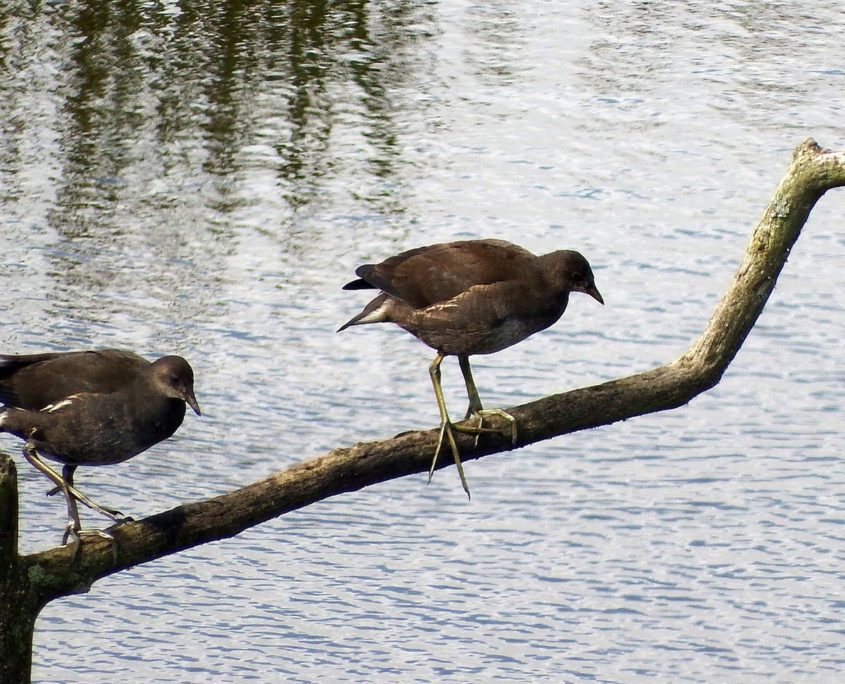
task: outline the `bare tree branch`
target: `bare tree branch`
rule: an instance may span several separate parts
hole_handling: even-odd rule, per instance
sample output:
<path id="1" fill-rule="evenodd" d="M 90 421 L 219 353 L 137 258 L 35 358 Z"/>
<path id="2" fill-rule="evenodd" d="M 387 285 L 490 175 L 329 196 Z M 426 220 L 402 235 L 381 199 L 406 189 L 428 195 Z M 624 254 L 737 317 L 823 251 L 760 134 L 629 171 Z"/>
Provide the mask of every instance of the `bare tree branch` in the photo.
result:
<path id="1" fill-rule="evenodd" d="M 719 303 L 705 331 L 681 357 L 666 365 L 632 376 L 540 399 L 506 411 L 518 419 L 519 431 L 517 445 L 511 445 L 508 431 L 483 435 L 476 448 L 473 435 L 456 434 L 464 461 L 644 414 L 675 408 L 717 384 L 755 323 L 775 285 L 778 276 L 813 206 L 828 189 L 845 185 L 845 154 L 820 149 L 814 141 L 808 140 L 795 149 L 793 160 L 754 232 L 730 288 Z M 388 439 L 335 450 L 233 492 L 204 501 L 187 504 L 113 529 L 114 541 L 88 536 L 75 560 L 70 549 L 63 547 L 21 557 L 17 562 L 24 573 L 41 578 L 31 590 L 40 592 L 39 603 L 69 593 L 86 591 L 95 580 L 127 568 L 213 540 L 230 537 L 254 525 L 323 499 L 393 478 L 427 471 L 437 439 L 437 430 L 407 432 Z M 13 513 L 7 510 L 0 486 L 0 529 L 13 530 Z M 8 561 L 16 550 L 0 544 Z M 452 462 L 443 457 L 438 468 Z"/>

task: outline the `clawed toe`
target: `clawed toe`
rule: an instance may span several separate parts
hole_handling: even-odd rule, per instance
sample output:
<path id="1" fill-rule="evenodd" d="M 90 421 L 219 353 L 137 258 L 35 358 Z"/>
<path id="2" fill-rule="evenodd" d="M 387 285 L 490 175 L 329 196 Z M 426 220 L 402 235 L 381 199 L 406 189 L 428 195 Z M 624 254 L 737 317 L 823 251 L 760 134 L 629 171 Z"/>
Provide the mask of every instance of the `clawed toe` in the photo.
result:
<path id="1" fill-rule="evenodd" d="M 511 443 L 516 445 L 517 439 L 517 421 L 513 416 L 502 409 L 497 408 L 495 409 L 483 409 L 475 411 L 464 420 L 475 419 L 478 421 L 476 425 L 454 425 L 455 429 L 464 432 L 472 433 L 476 434 L 476 447 L 478 442 L 478 436 L 485 433 L 501 433 L 505 431 L 500 428 L 488 428 L 483 426 L 483 421 L 486 416 L 496 416 L 505 420 L 509 423 L 509 428 L 511 435 Z"/>
<path id="2" fill-rule="evenodd" d="M 89 536 L 96 536 L 113 542 L 114 538 L 107 530 L 91 529 L 85 529 L 83 530 L 79 530 L 78 534 L 79 534 L 81 538 L 82 535 Z M 114 526 L 107 529 L 111 529 L 116 526 Z"/>
<path id="3" fill-rule="evenodd" d="M 117 562 L 118 551 L 115 537 L 109 532 L 125 522 L 131 521 L 131 518 L 127 518 L 111 526 L 107 530 L 93 529 L 79 529 L 74 520 L 69 520 L 64 533 L 62 544 L 73 548 L 71 563 L 75 562 L 76 559 L 82 546 L 82 537 L 85 536 L 89 537 L 94 536 L 104 539 L 111 543 L 113 559 Z"/>
<path id="4" fill-rule="evenodd" d="M 446 418 L 441 424 L 438 441 L 434 456 L 430 468 L 428 481 L 430 484 L 441 449 L 443 445 L 444 437 L 447 437 L 451 449 L 456 467 L 458 471 L 462 486 L 468 497 L 471 498 L 469 488 L 467 483 L 458 448 L 452 430 L 453 427 L 458 428 Z"/>
<path id="5" fill-rule="evenodd" d="M 130 523 L 135 522 L 134 518 L 130 516 L 126 516 L 110 525 L 102 531 L 103 535 L 106 536 L 111 537 L 110 532 L 126 524 Z"/>
<path id="6" fill-rule="evenodd" d="M 499 428 L 488 428 L 483 426 L 483 417 L 494 415 L 509 422 L 511 437 L 511 443 L 516 445 L 517 437 L 517 421 L 513 416 L 501 409 L 479 409 L 469 417 L 478 419 L 477 425 L 455 424 L 451 423 L 447 418 L 442 421 L 435 453 L 429 471 L 429 483 L 431 482 L 438 458 L 443 447 L 444 439 L 448 440 L 463 488 L 469 499 L 471 496 L 464 472 L 459 452 L 452 429 L 475 435 L 475 446 L 477 446 L 480 435 L 484 433 L 500 433 L 504 431 Z"/>
<path id="7" fill-rule="evenodd" d="M 93 503 L 88 497 L 78 492 L 73 485 L 69 485 L 69 489 L 70 495 L 78 501 L 107 517 L 109 517 L 118 522 L 123 520 L 127 517 L 119 510 Z M 52 496 L 63 492 L 63 488 L 57 485 L 45 493 L 48 496 Z"/>
<path id="8" fill-rule="evenodd" d="M 105 513 L 107 517 L 111 517 L 116 522 L 120 523 L 128 520 L 132 520 L 130 517 L 125 515 L 119 510 L 108 507 L 101 506 L 101 513 Z"/>
<path id="9" fill-rule="evenodd" d="M 498 408 L 494 409 L 488 409 L 479 412 L 482 421 L 484 416 L 494 415 L 503 419 L 509 423 L 511 435 L 511 443 L 516 444 L 518 436 L 517 429 L 517 421 L 515 417 L 502 409 Z M 494 429 L 494 431 L 501 432 L 503 430 Z"/>

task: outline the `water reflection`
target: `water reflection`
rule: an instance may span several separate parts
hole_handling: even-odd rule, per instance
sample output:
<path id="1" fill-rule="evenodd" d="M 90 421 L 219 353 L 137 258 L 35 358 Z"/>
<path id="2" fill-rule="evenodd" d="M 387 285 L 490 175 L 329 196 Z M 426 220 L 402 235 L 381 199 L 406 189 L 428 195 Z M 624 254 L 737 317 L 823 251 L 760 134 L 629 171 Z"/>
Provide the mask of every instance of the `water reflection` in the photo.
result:
<path id="1" fill-rule="evenodd" d="M 413 91 L 415 68 L 406 55 L 429 35 L 427 10 L 411 2 L 371 7 L 369 3 L 153 3 L 91 1 L 76 5 L 19 3 L 6 9 L 3 47 L 7 65 L 23 73 L 36 62 L 48 66 L 49 81 L 33 92 L 14 79 L 3 86 L 1 111 L 18 124 L 0 150 L 9 179 L 5 196 L 21 196 L 28 161 L 21 152 L 37 143 L 45 128 L 21 118 L 25 97 L 41 97 L 40 107 L 55 117 L 56 137 L 51 155 L 63 165 L 51 171 L 55 201 L 49 202 L 46 221 L 56 240 L 48 256 L 57 306 L 81 311 L 86 320 L 100 320 L 115 311 L 96 299 L 99 293 L 135 290 L 141 299 L 171 293 L 167 307 L 178 307 L 179 283 L 192 282 L 200 291 L 212 287 L 244 230 L 265 230 L 284 242 L 286 233 L 297 230 L 297 215 L 315 211 L 336 177 L 353 175 L 357 186 L 340 189 L 384 216 L 403 213 L 395 112 L 419 103 L 401 93 Z M 264 199 L 274 202 L 279 212 L 272 224 L 253 225 L 250 209 Z M 178 277 L 165 264 L 179 262 Z M 276 169 L 275 178 L 266 177 L 266 169 Z M 359 163 L 352 175 L 345 165 Z"/>
<path id="2" fill-rule="evenodd" d="M 425 372 L 429 351 L 399 330 L 333 335 L 355 306 L 340 288 L 356 264 L 430 241 L 481 235 L 507 238 L 538 250 L 577 246 L 595 260 L 609 303 L 600 313 L 574 302 L 561 324 L 480 364 L 477 378 L 492 405 L 505 405 L 646 368 L 674 357 L 701 331 L 795 142 L 809 134 L 841 147 L 841 73 L 830 60 L 841 52 L 842 14 L 838 5 L 764 9 L 697 3 L 392 2 L 7 2 L 0 5 L 0 179 L 4 350 L 117 344 L 150 353 L 173 351 L 191 358 L 205 417 L 182 427 L 175 440 L 113 471 L 85 473 L 85 489 L 140 516 L 231 489 L 339 445 L 437 424 Z M 97 583 L 92 593 L 49 606 L 40 623 L 35 657 L 42 681 L 102 681 L 102 671 L 134 681 L 266 678 L 284 666 L 294 679 L 364 679 L 375 670 L 425 681 L 575 678 L 627 681 L 639 677 L 722 681 L 728 676 L 816 677 L 841 665 L 835 601 L 841 582 L 832 565 L 841 550 L 841 433 L 837 421 L 842 374 L 835 293 L 843 289 L 837 195 L 829 192 L 814 214 L 763 317 L 719 387 L 685 408 L 469 464 L 479 495 L 468 504 L 453 476 L 402 479 L 321 504 L 237 537 Z M 22 544 L 30 551 L 55 543 L 60 510 L 44 496 L 43 478 L 21 465 Z M 462 397 L 459 373 L 449 370 L 447 391 Z M 760 637 L 759 605 L 774 629 Z"/>
<path id="3" fill-rule="evenodd" d="M 817 54 L 826 53 L 821 47 L 826 43 L 833 55 L 837 47 L 835 36 L 824 29 L 826 9 L 800 5 L 725 5 L 701 3 L 601 2 L 590 6 L 583 17 L 592 26 L 590 50 L 583 57 L 584 76 L 596 91 L 611 98 L 635 95 L 646 96 L 661 88 L 667 75 L 685 80 L 685 86 L 697 82 L 701 92 L 718 99 L 727 97 L 726 106 L 764 108 L 768 97 L 797 98 L 807 86 L 806 80 L 777 68 L 777 60 L 810 50 Z M 685 73 L 676 73 L 677 56 L 684 54 Z M 734 102 L 732 96 L 752 97 L 751 102 Z M 735 86 L 734 92 L 722 91 L 729 81 Z M 807 71 L 826 66 L 808 63 Z M 684 90 L 679 82 L 677 92 Z"/>
<path id="4" fill-rule="evenodd" d="M 483 4 L 476 4 L 468 7 L 464 23 L 466 33 L 476 39 L 470 43 L 476 50 L 464 50 L 463 56 L 466 62 L 480 77 L 483 83 L 492 86 L 513 84 L 520 76 L 520 61 L 514 58 L 519 51 L 526 49 L 527 31 L 517 10 L 508 2 L 491 2 Z"/>

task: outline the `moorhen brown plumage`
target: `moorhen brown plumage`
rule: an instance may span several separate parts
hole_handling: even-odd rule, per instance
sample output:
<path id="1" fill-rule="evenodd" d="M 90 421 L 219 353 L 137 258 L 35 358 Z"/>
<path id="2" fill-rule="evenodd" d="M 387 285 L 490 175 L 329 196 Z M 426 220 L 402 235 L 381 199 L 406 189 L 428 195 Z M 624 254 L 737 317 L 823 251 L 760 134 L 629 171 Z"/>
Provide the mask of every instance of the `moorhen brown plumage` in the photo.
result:
<path id="1" fill-rule="evenodd" d="M 118 522 L 123 518 L 117 511 L 97 505 L 73 486 L 73 475 L 78 466 L 115 464 L 129 459 L 174 434 L 183 421 L 186 403 L 200 416 L 200 409 L 193 390 L 193 370 L 186 360 L 178 356 L 165 356 L 152 363 L 129 351 L 108 350 L 0 356 L 0 432 L 8 432 L 26 440 L 23 452 L 28 461 L 56 484 L 56 491 L 62 491 L 66 499 L 69 517 L 63 542 L 72 537 L 77 540 L 81 527 L 76 502 L 80 502 Z M 61 477 L 41 457 L 63 463 Z"/>
<path id="2" fill-rule="evenodd" d="M 469 356 L 500 351 L 553 324 L 565 312 L 570 292 L 583 292 L 604 304 L 588 261 L 577 251 L 561 250 L 538 256 L 519 246 L 502 240 L 482 239 L 436 244 L 406 251 L 377 264 L 365 264 L 355 270 L 358 279 L 345 284 L 344 290 L 375 289 L 382 291 L 338 331 L 356 325 L 384 322 L 393 322 L 436 350 L 437 354 L 429 369 L 441 417 L 440 435 L 429 475 L 430 480 L 445 437 L 449 443 L 464 489 L 469 492 L 452 429 L 476 433 L 484 432 L 483 417 L 490 414 L 500 415 L 511 423 L 512 439 L 516 441 L 516 420 L 501 409 L 484 410 L 471 374 Z M 469 405 L 465 418 L 478 417 L 477 426 L 454 425 L 449 419 L 440 384 L 440 364 L 446 355 L 457 355 L 469 398 Z"/>

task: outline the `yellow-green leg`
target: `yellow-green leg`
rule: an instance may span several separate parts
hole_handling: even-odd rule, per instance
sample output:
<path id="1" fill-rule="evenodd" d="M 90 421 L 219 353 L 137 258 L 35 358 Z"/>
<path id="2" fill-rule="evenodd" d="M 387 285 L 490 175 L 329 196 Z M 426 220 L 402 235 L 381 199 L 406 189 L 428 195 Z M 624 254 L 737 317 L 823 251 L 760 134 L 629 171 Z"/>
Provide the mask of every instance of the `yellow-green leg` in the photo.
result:
<path id="1" fill-rule="evenodd" d="M 483 409 L 479 395 L 472 375 L 468 355 L 458 355 L 458 360 L 464 379 L 469 400 L 469 406 L 464 420 L 477 417 L 478 421 L 477 425 L 464 425 L 452 423 L 448 415 L 442 390 L 440 365 L 445 356 L 439 353 L 430 366 L 429 370 L 441 417 L 441 424 L 439 438 L 429 473 L 430 482 L 444 441 L 444 437 L 448 440 L 463 487 L 469 498 L 470 494 L 456 442 L 454 437 L 453 430 L 475 434 L 477 443 L 478 435 L 487 432 L 499 432 L 499 430 L 483 427 L 484 416 L 495 415 L 509 422 L 512 442 L 515 444 L 517 440 L 517 423 L 514 417 L 502 409 Z"/>
<path id="2" fill-rule="evenodd" d="M 440 365 L 445 355 L 438 354 L 430 366 L 429 371 L 437 401 L 441 419 L 441 424 L 439 438 L 429 473 L 429 482 L 430 482 L 442 447 L 445 435 L 449 442 L 462 485 L 469 498 L 470 492 L 465 476 L 458 449 L 452 430 L 453 425 L 450 420 L 447 411 L 441 385 L 441 378 Z"/>
<path id="3" fill-rule="evenodd" d="M 81 524 L 76 500 L 70 492 L 70 487 L 63 478 L 39 458 L 32 442 L 27 442 L 22 449 L 25 457 L 35 468 L 48 477 L 65 496 L 68 518 L 63 536 L 62 545 L 67 544 L 69 539 L 72 539 L 74 544 L 80 544 L 80 539 L 78 533 L 81 528 Z"/>
<path id="4" fill-rule="evenodd" d="M 75 467 L 66 465 L 64 472 L 68 474 L 68 481 L 57 473 L 41 459 L 32 443 L 28 441 L 23 448 L 23 453 L 26 459 L 38 470 L 50 479 L 56 486 L 55 491 L 61 491 L 65 497 L 67 507 L 68 519 L 63 537 L 63 544 L 67 544 L 69 538 L 75 544 L 80 542 L 81 523 L 77 505 L 78 501 L 107 517 L 117 522 L 121 522 L 126 519 L 117 512 L 100 506 L 72 486 L 72 478 Z M 107 533 L 97 531 L 96 533 L 111 539 Z"/>
<path id="5" fill-rule="evenodd" d="M 112 519 L 116 522 L 132 521 L 131 517 L 126 516 L 116 509 L 96 504 L 76 489 L 74 483 L 74 476 L 77 466 L 67 464 L 63 466 L 61 478 L 69 485 L 70 490 L 82 503 L 96 511 Z M 49 497 L 62 491 L 62 487 L 57 486 L 46 493 Z"/>
<path id="6" fill-rule="evenodd" d="M 458 355 L 459 365 L 464 379 L 469 401 L 469 405 L 464 420 L 467 420 L 479 412 L 483 409 L 480 398 L 472 374 L 468 356 L 464 355 Z"/>
<path id="7" fill-rule="evenodd" d="M 511 430 L 511 440 L 514 445 L 517 440 L 517 423 L 515 418 L 501 408 L 491 409 L 483 409 L 482 405 L 472 374 L 468 355 L 458 355 L 459 365 L 463 375 L 469 400 L 469 405 L 465 417 L 465 421 L 473 417 L 478 417 L 478 425 L 471 429 L 455 426 L 458 430 L 475 432 L 477 436 L 484 432 L 494 432 L 498 431 L 491 428 L 483 428 L 483 417 L 491 415 L 498 416 L 509 422 Z"/>

